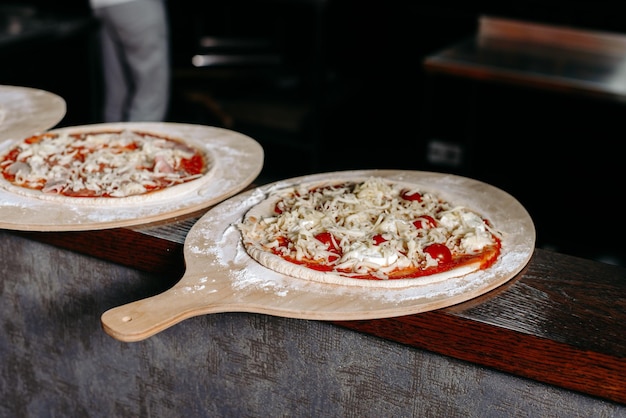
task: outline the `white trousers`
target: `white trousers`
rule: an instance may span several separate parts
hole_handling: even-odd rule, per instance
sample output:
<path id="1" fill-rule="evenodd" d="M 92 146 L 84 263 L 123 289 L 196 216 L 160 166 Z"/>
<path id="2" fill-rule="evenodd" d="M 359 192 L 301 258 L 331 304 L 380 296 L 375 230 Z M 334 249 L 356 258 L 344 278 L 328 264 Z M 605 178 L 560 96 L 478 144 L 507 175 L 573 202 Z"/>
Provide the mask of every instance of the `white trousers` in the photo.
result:
<path id="1" fill-rule="evenodd" d="M 169 30 L 165 0 L 134 0 L 110 6 L 95 8 L 93 14 L 101 20 L 100 38 L 104 86 L 104 105 L 103 118 L 105 122 L 138 121 L 161 121 L 165 119 L 168 110 L 170 91 L 170 57 Z"/>

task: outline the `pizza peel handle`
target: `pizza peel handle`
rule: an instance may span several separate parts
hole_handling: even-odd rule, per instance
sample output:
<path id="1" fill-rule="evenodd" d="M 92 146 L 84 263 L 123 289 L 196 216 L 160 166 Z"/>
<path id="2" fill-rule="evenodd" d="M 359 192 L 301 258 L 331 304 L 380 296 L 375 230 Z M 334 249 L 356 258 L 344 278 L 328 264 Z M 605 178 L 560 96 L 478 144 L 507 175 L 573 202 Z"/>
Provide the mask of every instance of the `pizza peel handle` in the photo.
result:
<path id="1" fill-rule="evenodd" d="M 202 291 L 195 291 L 192 287 L 185 285 L 185 277 L 174 287 L 160 294 L 113 308 L 103 313 L 101 317 L 102 326 L 105 332 L 114 338 L 126 342 L 134 342 L 146 339 L 184 320 L 192 317 L 206 314 L 233 311 L 237 310 L 237 305 L 230 303 L 230 299 L 221 292 L 209 293 Z"/>
<path id="2" fill-rule="evenodd" d="M 519 202 L 500 189 L 471 179 L 436 173 L 401 171 L 377 171 L 343 172 L 344 176 L 396 176 L 416 184 L 426 184 L 470 207 L 476 207 L 503 230 L 502 246 L 503 252 L 495 265 L 486 270 L 439 280 L 398 287 L 345 286 L 341 284 L 305 280 L 264 267 L 248 256 L 241 246 L 241 237 L 234 225 L 257 200 L 258 190 L 254 189 L 226 200 L 211 209 L 192 227 L 186 238 L 184 252 L 186 272 L 175 286 L 161 294 L 107 310 L 100 318 L 104 331 L 114 338 L 127 342 L 144 340 L 188 318 L 205 314 L 229 312 L 244 312 L 314 320 L 363 320 L 408 315 L 451 306 L 485 294 L 502 285 L 517 275 L 529 261 L 535 248 L 535 229 L 529 214 Z M 337 178 L 337 174 L 329 173 L 289 181 L 285 184 L 303 183 L 326 178 Z M 267 190 L 275 185 L 267 185 Z"/>

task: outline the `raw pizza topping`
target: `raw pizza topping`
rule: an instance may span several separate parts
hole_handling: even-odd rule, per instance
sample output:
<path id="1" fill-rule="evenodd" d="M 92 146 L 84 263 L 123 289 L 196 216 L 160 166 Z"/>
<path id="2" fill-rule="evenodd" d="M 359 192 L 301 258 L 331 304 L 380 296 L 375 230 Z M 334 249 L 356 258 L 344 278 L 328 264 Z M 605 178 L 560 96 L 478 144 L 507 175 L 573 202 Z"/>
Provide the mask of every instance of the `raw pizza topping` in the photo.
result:
<path id="1" fill-rule="evenodd" d="M 241 232 L 244 246 L 252 257 L 268 267 L 278 267 L 284 271 L 291 271 L 288 264 L 306 267 L 314 276 L 322 274 L 353 279 L 381 280 L 418 278 L 456 271 L 467 271 L 487 268 L 497 261 L 501 248 L 500 234 L 488 220 L 468 207 L 453 205 L 431 192 L 422 190 L 414 185 L 374 177 L 362 180 L 299 186 L 270 195 L 264 202 L 252 208 L 238 225 Z"/>
<path id="2" fill-rule="evenodd" d="M 116 198 L 140 195 L 164 189 L 199 178 L 207 172 L 207 159 L 201 151 L 178 140 L 149 133 L 124 130 L 111 132 L 47 133 L 30 137 L 19 143 L 0 157 L 0 172 L 4 180 L 13 186 L 67 197 Z"/>

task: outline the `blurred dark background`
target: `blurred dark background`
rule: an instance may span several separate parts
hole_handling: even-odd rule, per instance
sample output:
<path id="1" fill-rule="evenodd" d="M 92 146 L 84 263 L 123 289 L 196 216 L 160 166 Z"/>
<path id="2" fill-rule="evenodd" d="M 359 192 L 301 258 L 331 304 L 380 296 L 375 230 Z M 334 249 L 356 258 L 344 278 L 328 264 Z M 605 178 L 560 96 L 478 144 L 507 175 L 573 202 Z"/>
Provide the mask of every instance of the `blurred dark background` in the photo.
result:
<path id="1" fill-rule="evenodd" d="M 422 64 L 426 56 L 474 34 L 481 14 L 626 34 L 626 21 L 613 1 L 441 1 L 437 2 L 332 0 L 205 1 L 171 0 L 172 92 L 168 121 L 222 126 L 248 134 L 264 145 L 266 159 L 260 182 L 316 172 L 351 169 L 378 168 L 447 171 L 488 182 L 514 195 L 530 212 L 538 229 L 538 246 L 588 258 L 626 265 L 625 224 L 619 204 L 623 188 L 621 140 L 624 104 L 500 84 L 483 83 L 476 95 L 476 83 L 454 78 L 438 80 L 434 95 Z M 45 89 L 63 96 L 67 102 L 67 114 L 60 126 L 97 123 L 102 95 L 96 45 L 87 1 L 1 1 L 0 11 L 0 83 Z M 424 158 L 433 142 L 453 148 L 460 158 L 458 165 L 437 164 Z M 202 59 L 213 55 L 232 60 L 218 64 L 201 64 Z M 206 39 L 238 41 L 207 45 Z M 424 129 L 424 115 L 429 115 L 429 130 Z M 467 128 L 472 125 L 473 135 L 469 141 Z M 463 163 L 470 154 L 473 165 Z"/>

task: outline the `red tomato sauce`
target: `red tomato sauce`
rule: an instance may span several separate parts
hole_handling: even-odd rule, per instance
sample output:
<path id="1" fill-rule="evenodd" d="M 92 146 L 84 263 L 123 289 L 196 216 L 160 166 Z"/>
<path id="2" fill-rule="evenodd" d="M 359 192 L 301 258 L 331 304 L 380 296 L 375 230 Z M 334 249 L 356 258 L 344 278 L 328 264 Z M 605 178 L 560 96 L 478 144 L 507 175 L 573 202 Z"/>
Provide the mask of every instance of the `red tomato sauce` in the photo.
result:
<path id="1" fill-rule="evenodd" d="M 199 150 L 192 149 L 195 153 L 191 158 L 182 159 L 179 167 L 174 167 L 184 178 L 198 175 L 206 171 L 207 166 L 205 158 Z M 61 154 L 69 154 L 74 153 L 73 157 L 75 161 L 84 162 L 86 156 L 91 150 L 81 144 L 80 140 L 91 134 L 119 134 L 119 131 L 102 132 L 91 132 L 70 134 L 78 143 L 63 150 Z M 111 197 L 109 193 L 100 193 L 87 189 L 74 191 L 68 190 L 58 193 L 69 197 Z M 7 167 L 16 162 L 21 151 L 18 145 L 7 153 L 0 161 L 0 167 Z M 47 138 L 56 138 L 59 134 L 46 133 L 26 138 L 22 143 L 29 144 L 37 143 Z M 145 186 L 147 192 L 151 192 L 164 189 L 172 185 L 168 181 L 157 181 L 157 185 Z M 118 147 L 112 152 L 131 152 L 139 149 L 138 143 L 132 142 L 123 146 Z M 45 178 L 27 185 L 16 184 L 17 186 L 37 190 L 42 190 L 46 183 Z M 190 149 L 190 147 L 181 141 L 148 133 L 133 132 L 137 135 L 154 137 L 178 143 Z M 15 185 L 16 175 L 1 169 L 2 177 L 9 182 Z M 140 170 L 152 170 L 154 167 L 136 167 Z M 99 167 L 100 173 L 106 168 L 106 164 L 102 163 Z M 48 162 L 50 166 L 57 165 L 52 157 Z M 109 144 L 101 144 L 105 148 L 111 148 Z"/>
<path id="2" fill-rule="evenodd" d="M 440 263 L 436 266 L 424 269 L 416 268 L 409 268 L 394 271 L 388 274 L 389 280 L 406 279 L 418 278 L 441 273 L 472 264 L 480 261 L 480 270 L 484 270 L 492 266 L 498 258 L 501 252 L 501 242 L 498 238 L 495 245 L 484 248 L 482 252 L 475 254 L 453 256 L 449 262 Z M 334 266 L 324 264 L 324 260 L 297 260 L 292 257 L 282 255 L 278 250 L 273 250 L 274 254 L 278 255 L 285 260 L 292 263 L 305 266 L 313 270 L 326 272 L 335 271 Z M 372 275 L 361 275 L 357 276 L 350 276 L 351 278 L 367 280 L 383 280 Z M 338 273 L 348 273 L 348 271 L 337 270 Z"/>

